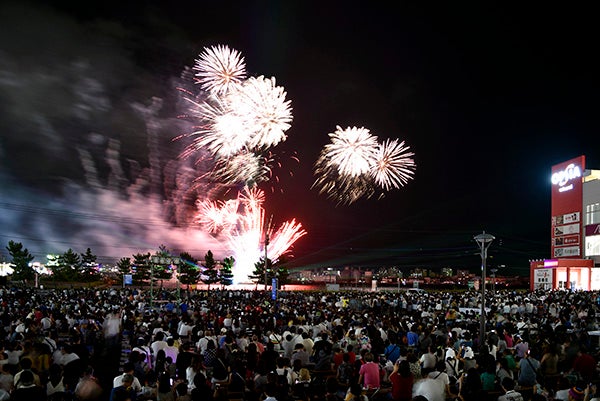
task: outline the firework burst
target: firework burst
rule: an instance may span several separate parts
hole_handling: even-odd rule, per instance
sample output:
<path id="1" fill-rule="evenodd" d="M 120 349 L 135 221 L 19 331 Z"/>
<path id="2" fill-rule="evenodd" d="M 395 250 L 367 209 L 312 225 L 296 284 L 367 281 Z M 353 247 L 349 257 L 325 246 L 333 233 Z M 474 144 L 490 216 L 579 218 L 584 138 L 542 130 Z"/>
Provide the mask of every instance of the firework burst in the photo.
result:
<path id="1" fill-rule="evenodd" d="M 376 183 L 386 191 L 394 188 L 398 188 L 405 185 L 414 174 L 415 164 L 413 157 L 415 153 L 407 151 L 411 148 L 406 146 L 404 141 L 400 142 L 396 139 L 392 140 L 388 139 L 379 145 L 375 163 L 371 171 L 372 176 Z"/>
<path id="2" fill-rule="evenodd" d="M 254 265 L 264 254 L 264 238 L 267 233 L 270 239 L 268 254 L 271 260 L 276 261 L 283 255 L 289 252 L 292 245 L 306 233 L 301 224 L 293 219 L 284 223 L 276 230 L 265 227 L 264 192 L 256 188 L 246 188 L 238 193 L 237 199 L 224 202 L 199 202 L 197 221 L 201 223 L 206 229 L 227 241 L 228 248 L 232 250 L 235 261 L 234 274 L 238 282 L 246 280 L 254 271 Z"/>
<path id="3" fill-rule="evenodd" d="M 239 51 L 235 50 L 223 45 L 203 49 L 193 68 L 196 72 L 197 82 L 201 85 L 202 89 L 214 94 L 223 94 L 240 84 L 246 77 L 246 69 L 244 59 Z"/>
<path id="4" fill-rule="evenodd" d="M 184 158 L 198 153 L 209 152 L 214 159 L 215 168 L 212 175 L 215 180 L 230 185 L 242 183 L 251 186 L 270 179 L 273 174 L 268 163 L 274 159 L 268 149 L 288 139 L 285 133 L 290 127 L 292 119 L 291 107 L 284 88 L 277 86 L 275 78 L 268 79 L 261 76 L 249 78 L 229 87 L 226 91 L 214 91 L 200 100 L 189 98 L 185 99 L 191 104 L 190 114 L 199 120 L 198 129 L 187 136 L 192 138 L 192 143 L 181 153 Z M 267 155 L 262 154 L 267 151 Z"/>
<path id="5" fill-rule="evenodd" d="M 340 175 L 359 176 L 369 172 L 374 162 L 377 152 L 378 146 L 377 137 L 371 135 L 368 129 L 364 128 L 350 127 L 343 129 L 338 125 L 335 132 L 330 134 L 331 143 L 324 147 L 324 156 L 332 165 L 337 167 Z"/>
<path id="6" fill-rule="evenodd" d="M 314 168 L 315 181 L 311 187 L 318 189 L 319 193 L 324 195 L 340 204 L 351 204 L 362 198 L 370 198 L 380 190 L 380 198 L 385 195 L 385 191 L 405 185 L 414 173 L 415 165 L 412 152 L 407 152 L 409 148 L 404 141 L 400 143 L 396 140 L 387 140 L 379 144 L 376 136 L 371 135 L 368 129 L 355 127 L 342 129 L 338 126 L 336 132 L 329 134 L 332 143 L 326 145 L 321 152 Z"/>
<path id="7" fill-rule="evenodd" d="M 248 142 L 249 149 L 264 149 L 274 146 L 287 139 L 285 132 L 290 128 L 292 120 L 290 101 L 286 99 L 286 93 L 283 87 L 277 86 L 274 76 L 269 79 L 261 76 L 249 78 L 229 96 L 231 107 L 237 114 L 245 117 L 248 131 L 251 132 L 251 138 Z"/>

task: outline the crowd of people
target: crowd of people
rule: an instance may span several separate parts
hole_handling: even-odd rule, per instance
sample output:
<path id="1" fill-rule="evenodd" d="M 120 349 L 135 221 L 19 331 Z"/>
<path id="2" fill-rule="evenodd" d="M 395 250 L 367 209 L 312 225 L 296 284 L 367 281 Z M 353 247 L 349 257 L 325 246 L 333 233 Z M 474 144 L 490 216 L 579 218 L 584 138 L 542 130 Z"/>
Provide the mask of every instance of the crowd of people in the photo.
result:
<path id="1" fill-rule="evenodd" d="M 591 291 L 494 291 L 486 300 L 485 333 L 480 333 L 481 293 L 473 291 L 450 292 L 436 291 L 415 292 L 401 291 L 304 291 L 280 292 L 275 300 L 265 291 L 215 289 L 175 292 L 164 289 L 153 292 L 139 288 L 74 289 L 0 288 L 0 318 L 3 328 L 0 358 L 0 400 L 34 400 L 185 401 L 239 400 L 254 401 L 315 401 L 388 400 L 392 401 L 551 400 L 595 400 L 598 377 L 598 313 L 600 293 Z"/>

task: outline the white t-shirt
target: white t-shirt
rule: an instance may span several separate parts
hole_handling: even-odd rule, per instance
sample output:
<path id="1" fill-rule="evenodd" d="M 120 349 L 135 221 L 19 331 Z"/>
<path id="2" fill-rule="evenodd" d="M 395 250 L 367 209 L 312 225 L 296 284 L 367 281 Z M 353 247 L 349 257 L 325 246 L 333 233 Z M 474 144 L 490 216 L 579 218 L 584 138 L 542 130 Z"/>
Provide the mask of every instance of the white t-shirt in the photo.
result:
<path id="1" fill-rule="evenodd" d="M 131 386 L 135 391 L 137 393 L 141 392 L 142 388 L 141 384 L 138 379 L 137 377 L 133 376 L 133 381 Z M 123 379 L 124 374 L 123 374 L 116 376 L 113 380 L 113 388 L 116 387 L 121 386 L 123 383 L 122 379 Z"/>

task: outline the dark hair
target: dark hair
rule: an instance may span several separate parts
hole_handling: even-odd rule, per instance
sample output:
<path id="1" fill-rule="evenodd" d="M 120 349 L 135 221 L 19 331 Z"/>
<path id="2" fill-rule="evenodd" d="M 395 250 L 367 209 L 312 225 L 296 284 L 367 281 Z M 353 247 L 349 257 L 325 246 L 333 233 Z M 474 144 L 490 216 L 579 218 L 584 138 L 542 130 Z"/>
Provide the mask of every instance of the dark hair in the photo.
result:
<path id="1" fill-rule="evenodd" d="M 22 369 L 27 370 L 25 369 L 30 369 L 32 366 L 32 360 L 29 358 L 23 358 L 19 361 L 19 365 L 20 365 Z"/>
<path id="2" fill-rule="evenodd" d="M 403 377 L 410 377 L 412 373 L 411 374 L 410 366 L 409 362 L 406 360 L 402 360 L 399 364 L 399 368 L 398 373 Z"/>
<path id="3" fill-rule="evenodd" d="M 188 388 L 187 383 L 183 382 L 182 382 L 178 384 L 175 389 L 177 396 L 179 396 L 186 395 L 188 392 Z"/>
<path id="4" fill-rule="evenodd" d="M 515 380 L 509 377 L 505 377 L 502 381 L 501 384 L 504 389 L 509 390 L 514 390 L 515 386 Z"/>
<path id="5" fill-rule="evenodd" d="M 166 393 L 170 391 L 171 391 L 171 384 L 170 379 L 171 379 L 170 375 L 166 372 L 163 372 L 159 374 L 158 379 L 158 389 L 157 387 L 158 392 L 162 393 Z"/>
<path id="6" fill-rule="evenodd" d="M 123 365 L 123 372 L 130 372 L 134 370 L 134 363 L 130 361 L 125 361 Z"/>

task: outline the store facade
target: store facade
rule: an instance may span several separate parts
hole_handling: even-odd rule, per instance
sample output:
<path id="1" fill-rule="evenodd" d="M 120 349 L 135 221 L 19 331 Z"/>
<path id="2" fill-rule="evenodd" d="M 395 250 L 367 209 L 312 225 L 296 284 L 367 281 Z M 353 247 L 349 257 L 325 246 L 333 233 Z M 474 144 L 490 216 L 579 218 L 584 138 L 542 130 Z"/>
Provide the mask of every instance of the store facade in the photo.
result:
<path id="1" fill-rule="evenodd" d="M 600 289 L 600 268 L 594 267 L 600 264 L 600 170 L 585 170 L 585 156 L 581 155 L 552 167 L 551 184 L 551 259 L 530 261 L 530 289 L 595 290 Z"/>

